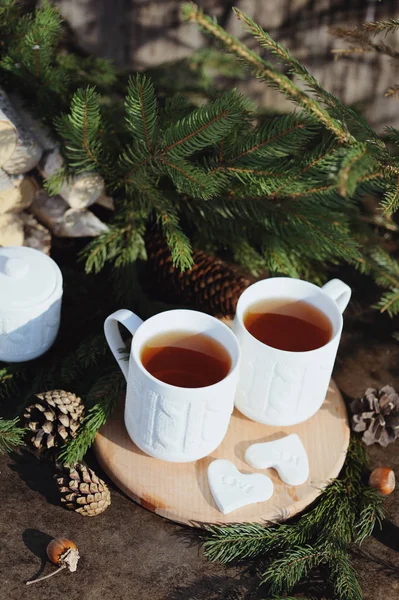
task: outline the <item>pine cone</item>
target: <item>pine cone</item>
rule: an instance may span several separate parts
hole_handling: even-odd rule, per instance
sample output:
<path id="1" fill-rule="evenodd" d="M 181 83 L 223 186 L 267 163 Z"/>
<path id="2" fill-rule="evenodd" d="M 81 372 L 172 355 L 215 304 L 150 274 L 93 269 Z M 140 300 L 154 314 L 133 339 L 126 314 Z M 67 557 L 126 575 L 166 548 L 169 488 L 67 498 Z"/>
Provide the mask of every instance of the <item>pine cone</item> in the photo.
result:
<path id="1" fill-rule="evenodd" d="M 364 432 L 362 438 L 366 445 L 377 443 L 384 447 L 395 440 L 399 435 L 399 397 L 392 386 L 387 385 L 379 390 L 368 388 L 362 398 L 354 400 L 350 406 L 352 413 L 352 429 L 356 432 Z"/>
<path id="2" fill-rule="evenodd" d="M 84 516 L 95 516 L 102 513 L 111 504 L 111 497 L 109 489 L 105 482 L 98 477 L 93 470 L 89 468 L 83 463 L 76 463 L 71 468 L 67 465 L 59 467 L 59 474 L 56 475 L 58 488 L 61 496 L 61 502 L 64 503 L 68 510 L 72 510 Z"/>
<path id="3" fill-rule="evenodd" d="M 80 398 L 73 393 L 60 390 L 52 390 L 42 393 L 36 394 L 34 403 L 26 408 L 24 413 L 25 425 L 30 431 L 28 434 L 28 442 L 34 449 L 39 451 L 52 450 L 61 446 L 70 438 L 76 437 L 77 431 L 83 418 L 84 406 Z"/>
<path id="4" fill-rule="evenodd" d="M 148 273 L 153 291 L 157 294 L 158 299 L 199 309 L 216 316 L 232 317 L 235 312 L 237 301 L 241 294 L 255 279 L 249 275 L 244 274 L 236 267 L 197 249 L 193 251 L 194 266 L 189 270 L 182 272 L 173 266 L 170 251 L 164 239 L 158 232 L 151 231 L 146 235 L 147 265 Z"/>

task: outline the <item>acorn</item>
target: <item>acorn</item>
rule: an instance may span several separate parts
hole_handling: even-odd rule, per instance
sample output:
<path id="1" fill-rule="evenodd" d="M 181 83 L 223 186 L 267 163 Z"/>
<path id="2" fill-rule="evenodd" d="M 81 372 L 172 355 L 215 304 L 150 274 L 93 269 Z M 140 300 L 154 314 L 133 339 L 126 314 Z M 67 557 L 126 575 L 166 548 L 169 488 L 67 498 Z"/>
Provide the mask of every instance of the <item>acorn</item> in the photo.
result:
<path id="1" fill-rule="evenodd" d="M 373 488 L 377 489 L 381 494 L 385 495 L 389 495 L 394 491 L 396 483 L 395 475 L 393 470 L 387 467 L 380 467 L 373 470 L 370 476 L 369 481 L 369 485 Z"/>
<path id="2" fill-rule="evenodd" d="M 77 564 L 80 557 L 77 546 L 73 541 L 66 538 L 60 538 L 62 537 L 51 540 L 46 549 L 47 555 L 50 561 L 59 567 L 59 568 L 49 574 L 34 580 L 26 581 L 27 585 L 41 581 L 51 577 L 61 571 L 67 568 L 71 572 L 75 572 L 77 568 Z"/>

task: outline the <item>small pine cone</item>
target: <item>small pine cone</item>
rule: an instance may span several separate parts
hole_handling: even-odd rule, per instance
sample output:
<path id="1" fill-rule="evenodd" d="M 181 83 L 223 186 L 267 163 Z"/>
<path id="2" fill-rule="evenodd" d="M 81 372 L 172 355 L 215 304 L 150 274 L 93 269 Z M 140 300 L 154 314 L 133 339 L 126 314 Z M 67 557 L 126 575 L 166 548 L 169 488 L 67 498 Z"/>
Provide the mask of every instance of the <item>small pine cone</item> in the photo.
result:
<path id="1" fill-rule="evenodd" d="M 356 432 L 364 432 L 362 439 L 367 446 L 377 442 L 384 447 L 399 437 L 399 397 L 392 386 L 387 385 L 378 390 L 369 387 L 362 398 L 354 400 L 350 406 L 352 414 L 352 429 Z"/>
<path id="2" fill-rule="evenodd" d="M 169 249 L 163 237 L 157 231 L 150 231 L 146 237 L 147 263 L 147 271 L 151 287 L 160 299 L 175 304 L 179 304 L 198 309 L 216 316 L 233 317 L 235 312 L 237 301 L 241 294 L 255 279 L 249 275 L 244 274 L 236 267 L 197 249 L 193 250 L 194 264 L 192 268 L 182 273 L 179 269 L 174 267 Z"/>
<path id="3" fill-rule="evenodd" d="M 60 390 L 52 390 L 42 393 L 36 394 L 34 397 L 35 402 L 26 408 L 24 414 L 25 425 L 29 430 L 27 437 L 27 442 L 35 450 L 40 452 L 47 451 L 53 451 L 57 448 L 61 447 L 65 442 L 71 438 L 75 438 L 79 427 L 83 418 L 84 406 L 80 398 L 73 393 Z"/>
<path id="4" fill-rule="evenodd" d="M 83 463 L 75 463 L 72 467 L 65 465 L 58 468 L 59 472 L 56 476 L 57 484 L 61 497 L 61 501 L 68 510 L 72 510 L 84 516 L 95 516 L 104 512 L 111 502 L 111 497 L 109 489 L 105 482 L 98 477 L 93 470 L 89 468 Z"/>

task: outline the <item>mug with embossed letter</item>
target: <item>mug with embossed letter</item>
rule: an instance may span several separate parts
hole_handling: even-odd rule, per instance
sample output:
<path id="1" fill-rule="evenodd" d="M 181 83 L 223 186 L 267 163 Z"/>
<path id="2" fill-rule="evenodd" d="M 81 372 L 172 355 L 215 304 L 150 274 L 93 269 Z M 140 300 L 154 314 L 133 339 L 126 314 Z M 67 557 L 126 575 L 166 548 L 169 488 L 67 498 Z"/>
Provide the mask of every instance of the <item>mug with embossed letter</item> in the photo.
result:
<path id="1" fill-rule="evenodd" d="M 128 434 L 136 445 L 143 451 L 153 457 L 172 462 L 190 462 L 204 457 L 217 448 L 225 436 L 234 406 L 234 398 L 239 376 L 240 347 L 236 338 L 227 326 L 209 315 L 192 310 L 172 310 L 155 315 L 144 322 L 130 310 L 122 309 L 110 315 L 105 321 L 104 328 L 106 339 L 127 381 L 127 388 L 125 408 L 125 423 Z M 117 323 L 126 327 L 133 336 L 129 359 L 123 351 L 124 346 Z"/>
<path id="2" fill-rule="evenodd" d="M 245 415 L 256 422 L 277 426 L 291 426 L 307 420 L 320 408 L 326 396 L 338 348 L 343 325 L 342 315 L 350 299 L 351 288 L 338 279 L 331 280 L 321 288 L 303 280 L 282 277 L 262 280 L 248 287 L 239 298 L 232 329 L 240 343 L 241 351 L 240 377 L 234 405 Z"/>

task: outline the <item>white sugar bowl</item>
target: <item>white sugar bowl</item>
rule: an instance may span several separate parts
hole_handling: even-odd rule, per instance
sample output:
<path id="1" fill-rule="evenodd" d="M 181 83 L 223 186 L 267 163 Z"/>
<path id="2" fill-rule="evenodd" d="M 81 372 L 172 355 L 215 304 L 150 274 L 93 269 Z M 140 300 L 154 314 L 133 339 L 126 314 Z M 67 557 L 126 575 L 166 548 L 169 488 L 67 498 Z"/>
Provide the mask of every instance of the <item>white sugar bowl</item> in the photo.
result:
<path id="1" fill-rule="evenodd" d="M 26 247 L 0 247 L 0 361 L 11 362 L 19 362 L 26 361 L 36 358 L 46 352 L 52 345 L 57 335 L 59 329 L 62 294 L 62 274 L 56 263 L 48 256 L 34 249 Z"/>

